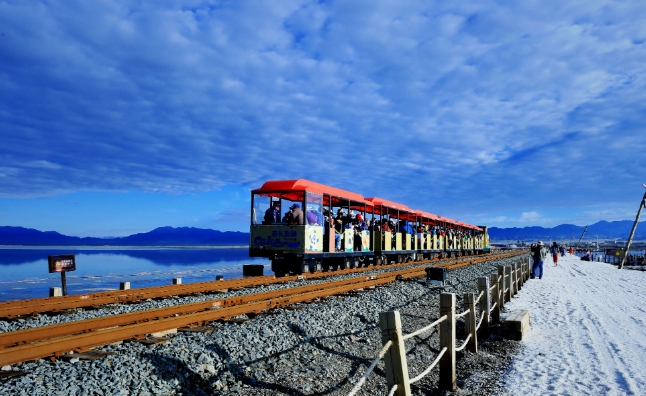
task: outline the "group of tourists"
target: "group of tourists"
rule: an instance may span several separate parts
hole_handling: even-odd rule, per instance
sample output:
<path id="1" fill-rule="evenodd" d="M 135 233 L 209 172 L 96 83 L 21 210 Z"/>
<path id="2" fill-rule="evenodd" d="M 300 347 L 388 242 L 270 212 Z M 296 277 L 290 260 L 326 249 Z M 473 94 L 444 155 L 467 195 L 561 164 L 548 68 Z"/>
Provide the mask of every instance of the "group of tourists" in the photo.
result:
<path id="1" fill-rule="evenodd" d="M 542 280 L 544 263 L 549 254 L 551 254 L 554 266 L 558 266 L 558 262 L 559 256 L 564 257 L 566 254 L 566 248 L 563 246 L 559 246 L 557 242 L 553 242 L 551 246 L 547 247 L 539 240 L 536 244 L 532 244 L 530 247 L 531 256 L 533 261 L 533 267 L 530 275 L 530 279 L 538 278 Z M 570 255 L 574 254 L 571 246 L 569 250 Z"/>
<path id="2" fill-rule="evenodd" d="M 437 225 L 425 225 L 420 223 L 416 225 L 406 219 L 397 220 L 385 217 L 380 220 L 375 218 L 371 220 L 364 219 L 362 213 L 356 214 L 351 210 L 338 209 L 335 217 L 326 206 L 322 213 L 308 207 L 304 214 L 299 203 L 294 203 L 281 219 L 279 201 L 273 201 L 265 212 L 263 221 L 263 225 L 281 224 L 290 225 L 325 225 L 325 234 L 328 235 L 331 228 L 335 229 L 335 249 L 340 252 L 342 240 L 341 234 L 346 230 L 350 229 L 354 231 L 355 239 L 359 237 L 362 231 L 367 230 L 374 232 L 392 232 L 393 241 L 397 232 L 410 235 L 418 239 L 419 245 L 422 249 L 440 249 L 440 238 L 448 237 L 448 248 L 458 248 L 453 246 L 455 237 L 463 245 L 470 237 L 480 241 L 484 238 L 482 234 L 477 234 L 472 230 L 465 230 Z M 437 236 L 436 242 L 437 246 L 426 246 L 426 235 Z"/>

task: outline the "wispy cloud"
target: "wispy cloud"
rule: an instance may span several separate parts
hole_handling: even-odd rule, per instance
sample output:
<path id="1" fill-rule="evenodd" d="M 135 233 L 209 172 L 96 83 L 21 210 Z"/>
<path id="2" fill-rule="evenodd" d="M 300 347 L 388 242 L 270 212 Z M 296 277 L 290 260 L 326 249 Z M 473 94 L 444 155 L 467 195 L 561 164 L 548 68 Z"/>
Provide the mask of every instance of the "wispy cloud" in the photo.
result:
<path id="1" fill-rule="evenodd" d="M 171 193 L 201 192 L 232 184 L 256 187 L 266 179 L 304 177 L 369 195 L 377 195 L 459 219 L 501 207 L 521 213 L 520 224 L 541 219 L 528 217 L 536 207 L 590 206 L 602 202 L 623 202 L 646 172 L 644 118 L 646 111 L 646 31 L 642 19 L 646 4 L 638 1 L 617 2 L 400 2 L 396 3 L 284 1 L 280 2 L 248 2 L 244 1 L 152 3 L 106 1 L 95 3 L 72 0 L 41 2 L 4 1 L 0 6 L 0 159 L 0 196 L 17 197 L 86 190 L 117 191 L 132 190 Z"/>

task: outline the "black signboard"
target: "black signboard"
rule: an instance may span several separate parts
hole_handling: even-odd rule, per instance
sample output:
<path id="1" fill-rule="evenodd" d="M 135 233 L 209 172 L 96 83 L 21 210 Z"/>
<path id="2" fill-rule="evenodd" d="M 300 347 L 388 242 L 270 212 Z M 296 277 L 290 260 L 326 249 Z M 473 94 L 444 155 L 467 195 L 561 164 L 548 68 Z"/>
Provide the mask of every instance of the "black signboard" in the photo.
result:
<path id="1" fill-rule="evenodd" d="M 57 255 L 55 256 L 48 256 L 49 273 L 74 271 L 76 270 L 75 261 L 75 255 Z"/>

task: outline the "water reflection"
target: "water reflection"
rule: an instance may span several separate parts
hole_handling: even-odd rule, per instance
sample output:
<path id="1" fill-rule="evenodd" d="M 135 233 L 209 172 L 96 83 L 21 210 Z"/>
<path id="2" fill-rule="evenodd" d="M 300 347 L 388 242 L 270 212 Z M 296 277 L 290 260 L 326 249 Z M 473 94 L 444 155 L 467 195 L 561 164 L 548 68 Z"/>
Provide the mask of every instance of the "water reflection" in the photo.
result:
<path id="1" fill-rule="evenodd" d="M 247 249 L 165 249 L 81 248 L 58 247 L 21 249 L 16 248 L 0 249 L 0 301 L 29 298 L 48 297 L 49 287 L 60 287 L 60 274 L 48 274 L 47 255 L 75 254 L 77 271 L 66 273 L 69 294 L 76 294 L 117 289 L 120 281 L 130 281 L 133 288 L 170 284 L 173 277 L 181 277 L 184 284 L 189 283 L 214 280 L 216 275 L 223 275 L 228 279 L 242 276 L 242 265 L 251 263 L 269 265 L 267 259 L 249 258 Z M 269 268 L 264 273 L 269 274 Z"/>

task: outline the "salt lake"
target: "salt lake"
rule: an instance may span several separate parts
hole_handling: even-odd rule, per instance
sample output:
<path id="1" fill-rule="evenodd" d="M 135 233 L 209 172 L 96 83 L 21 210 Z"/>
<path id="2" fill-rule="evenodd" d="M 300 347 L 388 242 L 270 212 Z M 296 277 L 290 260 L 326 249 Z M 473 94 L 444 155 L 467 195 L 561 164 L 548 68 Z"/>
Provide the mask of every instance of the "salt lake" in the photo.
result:
<path id="1" fill-rule="evenodd" d="M 248 258 L 248 248 L 178 248 L 56 247 L 36 247 L 32 248 L 12 247 L 2 247 L 0 251 L 0 301 L 46 297 L 49 296 L 49 287 L 61 287 L 61 274 L 48 272 L 48 255 L 74 254 L 76 261 L 76 271 L 66 273 L 68 294 L 80 294 L 104 291 L 117 290 L 121 281 L 129 281 L 133 289 L 138 288 L 171 284 L 174 277 L 182 278 L 182 284 L 215 280 L 216 275 L 223 275 L 225 279 L 242 277 L 242 265 L 247 264 L 262 264 L 266 266 L 264 274 L 270 274 L 269 260 L 261 258 Z"/>

